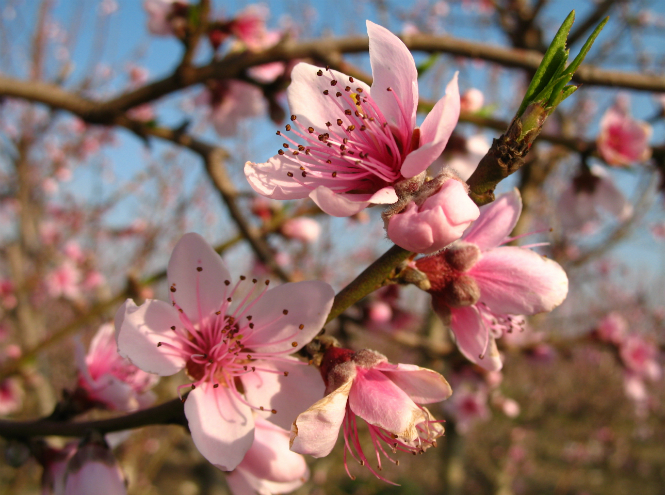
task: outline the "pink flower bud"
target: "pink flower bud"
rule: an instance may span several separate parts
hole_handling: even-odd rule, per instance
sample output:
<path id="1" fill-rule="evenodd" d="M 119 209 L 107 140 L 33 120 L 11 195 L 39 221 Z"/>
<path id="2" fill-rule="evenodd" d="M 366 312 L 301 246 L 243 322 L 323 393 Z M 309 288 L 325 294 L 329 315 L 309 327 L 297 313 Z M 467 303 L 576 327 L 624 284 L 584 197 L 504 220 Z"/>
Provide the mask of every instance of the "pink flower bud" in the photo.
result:
<path id="1" fill-rule="evenodd" d="M 461 95 L 461 111 L 469 112 L 474 113 L 479 111 L 483 107 L 484 103 L 484 97 L 483 93 L 479 90 L 475 88 L 471 88 L 465 92 Z"/>
<path id="2" fill-rule="evenodd" d="M 635 162 L 642 162 L 650 158 L 652 152 L 648 142 L 652 132 L 651 126 L 645 122 L 633 119 L 625 108 L 615 105 L 607 110 L 600 121 L 600 133 L 597 140 L 598 151 L 602 157 L 609 165 L 628 166 Z"/>
<path id="3" fill-rule="evenodd" d="M 86 495 L 92 493 L 99 493 L 101 487 L 106 495 L 126 495 L 127 491 L 123 475 L 113 455 L 107 446 L 96 443 L 90 443 L 80 447 L 74 455 L 68 460 L 65 476 L 65 493 L 72 495 Z"/>
<path id="4" fill-rule="evenodd" d="M 320 234 L 321 228 L 317 221 L 310 218 L 302 217 L 288 219 L 283 225 L 281 229 L 282 234 L 287 238 L 299 240 L 305 243 L 311 243 L 316 241 Z"/>
<path id="5" fill-rule="evenodd" d="M 422 205 L 418 206 L 412 201 L 403 212 L 392 216 L 388 222 L 387 232 L 390 239 L 399 246 L 410 251 L 425 254 L 430 254 L 440 250 L 454 241 L 460 238 L 465 229 L 479 216 L 479 209 L 468 196 L 464 186 L 460 181 L 452 179 L 444 183 L 439 191 L 425 200 Z"/>

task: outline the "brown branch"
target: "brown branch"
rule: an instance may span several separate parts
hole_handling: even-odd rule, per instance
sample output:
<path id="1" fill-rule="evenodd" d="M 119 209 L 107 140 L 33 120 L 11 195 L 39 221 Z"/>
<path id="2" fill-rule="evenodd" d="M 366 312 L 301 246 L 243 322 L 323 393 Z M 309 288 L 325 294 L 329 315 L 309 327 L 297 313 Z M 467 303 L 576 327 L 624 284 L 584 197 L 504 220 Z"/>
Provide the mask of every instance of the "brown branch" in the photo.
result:
<path id="1" fill-rule="evenodd" d="M 96 431 L 103 434 L 146 426 L 162 424 L 175 424 L 186 426 L 187 422 L 184 412 L 183 404 L 180 399 L 175 399 L 162 404 L 119 417 L 102 420 L 79 422 L 58 421 L 46 419 L 41 419 L 30 421 L 22 421 L 0 420 L 0 436 L 9 439 L 26 439 L 34 437 L 51 436 L 81 437 L 92 431 Z"/>

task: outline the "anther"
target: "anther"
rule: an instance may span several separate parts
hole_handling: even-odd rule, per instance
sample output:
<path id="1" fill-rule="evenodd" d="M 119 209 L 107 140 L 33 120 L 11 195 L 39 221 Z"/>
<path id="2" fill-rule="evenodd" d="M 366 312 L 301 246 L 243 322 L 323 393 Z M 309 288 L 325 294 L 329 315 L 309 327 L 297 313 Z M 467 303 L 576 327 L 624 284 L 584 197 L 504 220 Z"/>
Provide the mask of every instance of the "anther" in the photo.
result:
<path id="1" fill-rule="evenodd" d="M 333 126 L 332 125 L 332 123 L 328 121 L 327 123 L 326 121 L 326 126 L 329 127 Z"/>
<path id="2" fill-rule="evenodd" d="M 349 78 L 349 82 L 354 82 L 354 78 L 350 76 Z"/>
<path id="3" fill-rule="evenodd" d="M 176 288 L 175 287 L 171 287 L 170 290 L 170 291 L 174 293 L 176 292 Z"/>
<path id="4" fill-rule="evenodd" d="M 277 414 L 277 410 L 276 409 L 272 409 L 271 412 L 273 414 Z"/>
<path id="5" fill-rule="evenodd" d="M 214 383 L 213 388 L 218 388 L 219 386 L 219 384 L 215 384 Z"/>
<path id="6" fill-rule="evenodd" d="M 292 120 L 290 121 L 296 121 L 297 119 L 296 115 L 291 115 L 290 119 Z"/>
<path id="7" fill-rule="evenodd" d="M 263 408 L 265 407 L 261 406 L 258 408 L 262 411 L 265 409 Z"/>
<path id="8" fill-rule="evenodd" d="M 332 162 L 329 158 L 328 160 L 326 160 L 327 165 L 328 164 L 332 164 Z"/>
<path id="9" fill-rule="evenodd" d="M 335 86 L 337 84 L 337 80 L 331 80 L 330 84 L 332 85 L 330 86 Z"/>
<path id="10" fill-rule="evenodd" d="M 299 155 L 299 151 L 295 150 L 291 153 L 295 156 Z"/>
<path id="11" fill-rule="evenodd" d="M 321 76 L 323 75 L 323 71 L 322 70 L 318 70 L 317 72 L 317 76 Z"/>
<path id="12" fill-rule="evenodd" d="M 304 151 L 305 149 L 306 148 L 302 145 L 298 145 L 299 152 L 300 151 Z"/>
<path id="13" fill-rule="evenodd" d="M 254 323 L 249 323 L 249 328 L 252 329 L 254 328 Z"/>
<path id="14" fill-rule="evenodd" d="M 239 276 L 241 277 L 239 277 L 241 281 L 242 281 L 246 280 L 246 276 L 242 275 Z"/>
<path id="15" fill-rule="evenodd" d="M 279 155 L 284 155 L 284 151 L 281 149 L 279 149 L 278 152 Z"/>
<path id="16" fill-rule="evenodd" d="M 193 391 L 196 387 L 196 385 L 194 384 L 192 384 L 192 389 Z"/>
<path id="17" fill-rule="evenodd" d="M 285 377 L 289 375 L 289 372 L 287 371 L 285 371 L 283 372 Z"/>
<path id="18" fill-rule="evenodd" d="M 292 130 L 291 129 L 291 125 L 289 124 L 288 124 L 285 126 L 285 130 L 288 131 Z"/>
<path id="19" fill-rule="evenodd" d="M 293 177 L 294 176 L 292 172 L 287 172 L 287 176 L 289 177 Z"/>
<path id="20" fill-rule="evenodd" d="M 297 347 L 298 345 L 298 343 L 294 341 L 294 342 L 291 343 L 292 347 Z"/>
<path id="21" fill-rule="evenodd" d="M 352 89 L 348 86 L 346 86 L 345 89 L 346 92 L 348 92 Z"/>
<path id="22" fill-rule="evenodd" d="M 256 284 L 258 280 L 255 278 L 251 280 L 253 281 L 252 282 L 255 284 Z"/>
<path id="23" fill-rule="evenodd" d="M 221 313 L 221 311 L 219 311 L 215 312 L 216 315 L 220 315 Z"/>
<path id="24" fill-rule="evenodd" d="M 228 297 L 227 300 L 228 302 L 232 302 L 232 298 L 230 297 Z"/>
<path id="25" fill-rule="evenodd" d="M 180 308 L 177 310 L 181 313 L 185 313 L 184 312 L 182 308 Z"/>
<path id="26" fill-rule="evenodd" d="M 307 176 L 306 172 L 303 172 L 301 173 L 302 177 L 306 177 Z"/>
<path id="27" fill-rule="evenodd" d="M 268 286 L 270 282 L 270 280 L 266 280 L 265 283 L 266 286 Z"/>
<path id="28" fill-rule="evenodd" d="M 202 267 L 198 267 L 195 269 L 199 272 L 202 272 L 203 268 Z"/>
<path id="29" fill-rule="evenodd" d="M 288 315 L 288 310 L 286 309 L 284 309 L 282 313 L 284 314 L 282 315 Z"/>
<path id="30" fill-rule="evenodd" d="M 286 149 L 289 148 L 289 144 L 287 143 L 283 143 L 283 147 Z"/>
<path id="31" fill-rule="evenodd" d="M 336 92 L 336 97 L 338 97 L 342 96 L 342 93 L 340 92 Z"/>
<path id="32" fill-rule="evenodd" d="M 343 123 L 342 119 L 337 119 L 337 121 L 336 121 L 338 126 L 341 126 Z"/>
<path id="33" fill-rule="evenodd" d="M 300 324 L 299 327 L 300 330 L 303 330 L 304 328 L 304 324 Z"/>
<path id="34" fill-rule="evenodd" d="M 249 315 L 245 317 L 248 319 L 246 320 L 251 321 L 252 319 L 252 315 Z"/>
<path id="35" fill-rule="evenodd" d="M 279 130 L 277 130 L 276 133 L 276 135 L 281 135 L 281 131 Z"/>
<path id="36" fill-rule="evenodd" d="M 389 87 L 388 86 L 387 91 L 392 91 L 392 89 L 393 88 Z"/>
<path id="37" fill-rule="evenodd" d="M 172 331 L 176 331 L 176 327 L 174 326 L 172 326 L 170 327 Z"/>
<path id="38" fill-rule="evenodd" d="M 345 112 L 345 114 L 350 116 L 351 114 L 352 116 L 352 111 L 350 109 L 346 109 Z"/>
<path id="39" fill-rule="evenodd" d="M 337 171 L 334 171 L 332 174 L 332 176 L 333 178 L 337 177 Z"/>
<path id="40" fill-rule="evenodd" d="M 348 131 L 352 131 L 355 130 L 355 125 L 352 125 L 347 128 Z"/>
<path id="41" fill-rule="evenodd" d="M 364 131 L 366 130 L 366 126 L 364 125 L 362 125 L 359 129 L 360 131 Z"/>
<path id="42" fill-rule="evenodd" d="M 315 129 L 312 127 L 308 127 L 308 132 L 310 133 L 314 133 Z"/>
<path id="43" fill-rule="evenodd" d="M 161 347 L 162 343 L 163 342 L 158 342 L 157 345 L 157 347 Z"/>
<path id="44" fill-rule="evenodd" d="M 324 95 L 328 95 L 329 93 L 329 91 L 328 90 L 324 90 L 323 93 Z"/>
<path id="45" fill-rule="evenodd" d="M 361 93 L 363 92 L 363 88 L 359 87 L 357 88 L 356 89 L 357 93 Z"/>

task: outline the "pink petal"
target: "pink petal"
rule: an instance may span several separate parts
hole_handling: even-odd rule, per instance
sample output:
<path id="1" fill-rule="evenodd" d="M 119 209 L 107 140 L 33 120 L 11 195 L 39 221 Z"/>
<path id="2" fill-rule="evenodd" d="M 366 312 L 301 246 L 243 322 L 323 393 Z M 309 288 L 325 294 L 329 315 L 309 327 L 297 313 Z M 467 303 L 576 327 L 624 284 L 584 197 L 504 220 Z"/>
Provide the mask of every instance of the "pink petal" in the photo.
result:
<path id="1" fill-rule="evenodd" d="M 381 363 L 373 368 L 379 370 L 410 397 L 416 404 L 424 404 L 437 402 L 445 400 L 452 394 L 452 390 L 449 384 L 442 375 L 432 370 L 419 367 L 415 365 L 407 364 L 399 364 Z"/>
<path id="2" fill-rule="evenodd" d="M 233 495 L 253 495 L 290 493 L 303 485 L 309 476 L 309 472 L 301 479 L 296 480 L 289 482 L 275 482 L 257 478 L 246 470 L 239 467 L 231 473 L 226 476 L 227 483 Z"/>
<path id="3" fill-rule="evenodd" d="M 476 244 L 482 250 L 493 248 L 501 244 L 510 234 L 514 228 L 521 213 L 522 205 L 521 197 L 518 190 L 514 189 L 513 191 L 502 195 L 493 202 L 480 208 L 480 216 L 463 235 L 462 239 L 468 242 Z"/>
<path id="4" fill-rule="evenodd" d="M 114 319 L 115 335 L 116 345 L 118 341 L 118 336 L 123 323 L 124 319 L 126 315 L 131 313 L 138 309 L 138 307 L 132 299 L 128 299 L 117 309 Z"/>
<path id="5" fill-rule="evenodd" d="M 430 215 L 425 218 L 418 211 L 418 207 L 414 202 L 410 202 L 405 211 L 391 217 L 388 223 L 387 234 L 390 240 L 399 246 L 411 252 L 426 254 L 440 250 L 443 246 L 434 246 L 433 251 L 432 248 L 434 240 L 434 236 L 432 224 L 439 225 L 446 225 L 446 218 L 440 208 L 433 211 L 429 211 Z"/>
<path id="6" fill-rule="evenodd" d="M 389 123 L 398 129 L 403 140 L 410 139 L 410 134 L 416 125 L 416 112 L 418 101 L 418 78 L 417 71 L 413 57 L 402 41 L 387 29 L 368 20 L 366 23 L 369 36 L 369 53 L 372 70 L 373 80 L 371 91 L 371 96 Z M 401 117 L 402 113 L 396 100 L 395 95 L 401 100 L 405 115 Z M 386 90 L 390 87 L 395 94 Z"/>
<path id="7" fill-rule="evenodd" d="M 292 81 L 287 90 L 287 97 L 291 113 L 297 116 L 298 121 L 306 127 L 311 126 L 321 133 L 327 132 L 326 121 L 334 122 L 336 118 L 343 118 L 334 100 L 334 90 L 330 96 L 323 95 L 324 90 L 332 91 L 331 80 L 337 80 L 339 85 L 343 88 L 348 84 L 354 89 L 358 87 L 362 88 L 364 92 L 369 93 L 370 89 L 368 85 L 356 79 L 351 85 L 349 81 L 349 76 L 334 70 L 327 71 L 319 67 L 301 62 L 294 67 L 291 73 Z M 322 71 L 322 75 L 318 76 L 317 71 Z"/>
<path id="8" fill-rule="evenodd" d="M 286 174 L 290 172 L 296 176 L 300 176 L 300 170 L 297 164 L 280 155 L 275 155 L 266 162 L 262 163 L 246 162 L 244 169 L 245 175 L 251 187 L 260 195 L 279 200 L 301 199 L 307 197 L 310 191 L 309 187 L 305 187 Z"/>
<path id="9" fill-rule="evenodd" d="M 202 455 L 210 462 L 221 470 L 228 471 L 235 469 L 242 460 L 254 441 L 254 422 L 251 409 L 246 405 L 234 398 L 228 388 L 224 386 L 214 388 L 210 382 L 205 382 L 190 392 L 186 399 L 184 408 L 194 444 Z"/>
<path id="10" fill-rule="evenodd" d="M 494 312 L 509 314 L 530 315 L 546 311 L 550 311 L 563 302 L 568 292 L 568 278 L 559 264 L 530 250 L 518 247 L 507 246 L 484 252 L 480 259 L 468 273 L 477 281 L 481 293 L 480 302 L 484 303 Z"/>
<path id="11" fill-rule="evenodd" d="M 181 327 L 182 325 L 177 312 L 171 305 L 165 302 L 156 300 L 146 300 L 143 304 L 135 309 L 128 305 L 128 311 L 134 311 L 126 313 L 118 337 L 118 351 L 121 356 L 127 358 L 135 365 L 145 371 L 163 376 L 167 376 L 177 373 L 185 366 L 185 360 L 180 352 L 169 346 L 180 348 L 180 343 L 172 337 L 173 333 L 171 326 Z M 158 347 L 160 341 L 171 345 Z"/>
<path id="12" fill-rule="evenodd" d="M 447 86 L 445 96 L 440 99 L 426 117 L 420 129 L 420 145 L 418 149 L 409 153 L 402 166 L 401 172 L 404 177 L 409 178 L 417 175 L 427 169 L 442 153 L 459 119 L 460 107 L 460 101 L 457 72 Z"/>
<path id="13" fill-rule="evenodd" d="M 493 337 L 489 336 L 489 329 L 485 327 L 476 308 L 472 306 L 467 307 L 457 308 L 451 309 L 451 328 L 456 338 L 456 342 L 460 352 L 472 362 L 489 371 L 496 371 L 502 369 L 502 362 Z"/>
<path id="14" fill-rule="evenodd" d="M 266 370 L 274 370 L 279 373 L 263 372 L 256 372 L 243 375 L 241 379 L 245 390 L 245 395 L 249 403 L 256 406 L 263 406 L 265 411 L 256 413 L 281 428 L 289 429 L 297 416 L 323 397 L 325 388 L 321 375 L 316 368 L 301 364 L 294 358 L 287 358 L 294 363 L 284 362 L 256 361 L 255 365 L 257 369 Z M 271 413 L 272 408 L 276 410 L 276 414 Z M 284 372 L 288 372 L 288 376 L 284 376 Z"/>
<path id="15" fill-rule="evenodd" d="M 298 416 L 292 425 L 291 432 L 290 447 L 292 451 L 302 454 L 308 454 L 318 458 L 327 456 L 332 450 L 337 440 L 338 434 L 346 413 L 346 406 L 349 393 L 353 383 L 352 378 L 331 393 L 320 400 Z"/>
<path id="16" fill-rule="evenodd" d="M 289 432 L 273 425 L 258 417 L 255 424 L 255 435 L 254 442 L 239 467 L 257 478 L 280 483 L 296 481 L 307 475 L 308 469 L 303 457 L 289 450 Z"/>
<path id="17" fill-rule="evenodd" d="M 99 377 L 93 385 L 93 390 L 89 392 L 91 398 L 107 405 L 112 409 L 123 411 L 132 411 L 138 409 L 139 405 L 136 399 L 136 394 L 130 384 L 122 381 L 110 374 L 106 374 Z"/>
<path id="18" fill-rule="evenodd" d="M 66 477 L 64 493 L 71 495 L 85 495 L 95 493 L 99 493 L 102 486 L 104 495 L 126 495 L 127 491 L 123 477 L 116 463 L 109 465 L 103 462 L 98 462 L 93 461 L 85 462 L 77 471 L 69 471 Z"/>
<path id="19" fill-rule="evenodd" d="M 397 202 L 399 198 L 398 197 L 395 190 L 393 186 L 388 186 L 381 189 L 375 193 L 369 198 L 369 202 L 373 204 L 391 204 Z"/>
<path id="20" fill-rule="evenodd" d="M 337 194 L 330 189 L 324 186 L 320 186 L 309 193 L 309 197 L 326 213 L 332 216 L 341 217 L 345 217 L 353 215 L 359 212 L 365 208 L 370 204 L 366 195 Z M 360 201 L 354 201 L 354 195 Z"/>
<path id="21" fill-rule="evenodd" d="M 200 235 L 195 233 L 188 233 L 183 236 L 174 248 L 167 268 L 169 287 L 175 286 L 176 292 L 171 291 L 172 298 L 193 323 L 200 323 L 213 313 L 219 309 L 226 296 L 225 280 L 231 280 L 231 277 L 220 257 Z"/>
<path id="22" fill-rule="evenodd" d="M 295 352 L 311 341 L 321 330 L 329 313 L 334 297 L 334 291 L 329 284 L 319 281 L 305 281 L 294 283 L 287 283 L 267 291 L 256 303 L 249 312 L 254 324 L 254 332 L 243 341 L 245 347 L 258 352 L 275 352 L 288 351 Z"/>
<path id="23" fill-rule="evenodd" d="M 349 395 L 349 405 L 352 411 L 370 424 L 380 427 L 409 441 L 415 439 L 418 435 L 415 426 L 424 419 L 424 413 L 411 399 L 407 394 L 383 373 L 376 369 L 365 369 L 358 367 L 357 374 Z"/>

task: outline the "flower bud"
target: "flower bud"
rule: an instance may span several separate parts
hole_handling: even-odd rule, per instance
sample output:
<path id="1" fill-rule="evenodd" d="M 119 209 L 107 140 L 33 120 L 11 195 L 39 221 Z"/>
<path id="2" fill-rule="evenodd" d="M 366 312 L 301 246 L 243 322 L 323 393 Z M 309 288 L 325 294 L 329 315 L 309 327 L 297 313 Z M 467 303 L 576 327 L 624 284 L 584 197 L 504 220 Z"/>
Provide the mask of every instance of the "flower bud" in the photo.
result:
<path id="1" fill-rule="evenodd" d="M 462 182 L 452 179 L 443 184 L 438 192 L 429 197 L 419 206 L 413 201 L 408 204 L 405 211 L 389 218 L 387 229 L 388 237 L 397 245 L 410 251 L 425 254 L 430 254 L 440 250 L 454 241 L 460 238 L 465 229 L 479 216 L 479 209 L 469 197 Z"/>

